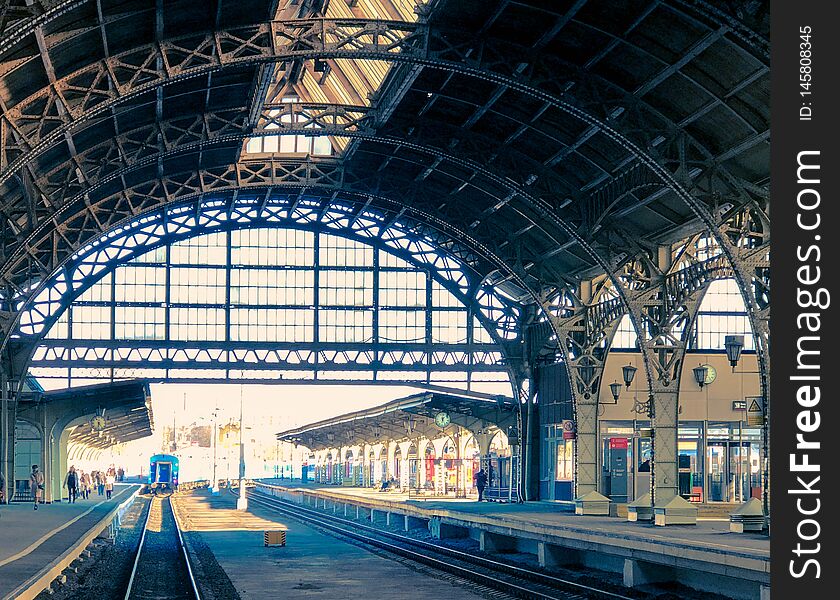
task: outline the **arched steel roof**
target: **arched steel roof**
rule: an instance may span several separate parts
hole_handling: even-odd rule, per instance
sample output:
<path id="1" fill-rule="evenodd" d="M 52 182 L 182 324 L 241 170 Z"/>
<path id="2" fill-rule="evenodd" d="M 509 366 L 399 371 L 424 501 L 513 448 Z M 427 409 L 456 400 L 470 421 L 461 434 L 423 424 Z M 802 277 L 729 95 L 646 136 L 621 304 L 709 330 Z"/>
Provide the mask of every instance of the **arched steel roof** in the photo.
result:
<path id="1" fill-rule="evenodd" d="M 769 59 L 766 3 L 675 0 L 643 2 L 580 1 L 445 0 L 420 6 L 418 22 L 325 17 L 330 2 L 305 2 L 293 10 L 287 1 L 217 0 L 211 2 L 124 0 L 41 1 L 30 5 L 12 2 L 0 16 L 0 298 L 6 323 L 33 290 L 79 248 L 121 223 L 155 207 L 192 196 L 251 187 L 336 194 L 345 189 L 398 218 L 409 217 L 435 229 L 466 233 L 491 255 L 475 265 L 504 279 L 513 275 L 525 294 L 598 275 L 644 250 L 720 225 L 741 207 L 754 205 L 765 211 L 769 179 Z M 316 60 L 374 60 L 397 64 L 365 106 L 302 102 L 303 124 L 283 131 L 327 133 L 343 140 L 345 151 L 334 158 L 243 154 L 245 137 L 277 132 L 279 105 L 264 105 L 271 78 Z"/>

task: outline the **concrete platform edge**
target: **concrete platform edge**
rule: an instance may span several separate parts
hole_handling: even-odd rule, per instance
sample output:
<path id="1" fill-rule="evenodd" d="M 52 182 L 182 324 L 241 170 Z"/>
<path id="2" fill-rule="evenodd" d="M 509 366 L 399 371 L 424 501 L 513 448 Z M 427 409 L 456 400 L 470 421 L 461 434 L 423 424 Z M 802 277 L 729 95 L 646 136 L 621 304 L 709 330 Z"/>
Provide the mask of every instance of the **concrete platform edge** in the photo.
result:
<path id="1" fill-rule="evenodd" d="M 86 547 L 108 527 L 121 511 L 132 504 L 142 486 L 138 486 L 127 499 L 108 512 L 94 527 L 90 529 L 59 557 L 30 578 L 23 582 L 2 600 L 32 600 L 50 585 L 54 579 L 60 575 L 82 552 Z"/>

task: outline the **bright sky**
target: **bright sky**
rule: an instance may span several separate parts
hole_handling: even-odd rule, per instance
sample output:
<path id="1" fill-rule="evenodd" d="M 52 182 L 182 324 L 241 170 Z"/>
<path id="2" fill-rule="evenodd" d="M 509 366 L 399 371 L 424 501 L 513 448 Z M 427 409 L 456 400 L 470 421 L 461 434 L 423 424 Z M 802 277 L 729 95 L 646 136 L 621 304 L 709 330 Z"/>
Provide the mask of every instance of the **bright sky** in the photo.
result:
<path id="1" fill-rule="evenodd" d="M 174 415 L 177 425 L 185 425 L 203 418 L 209 420 L 214 409 L 218 407 L 220 411 L 219 421 L 238 420 L 240 409 L 240 397 L 244 404 L 244 419 L 247 425 L 265 423 L 269 418 L 278 425 L 277 432 L 341 414 L 374 406 L 395 399 L 422 392 L 420 388 L 391 386 L 331 385 L 246 385 L 227 383 L 223 384 L 151 384 L 151 391 L 154 417 L 156 425 L 171 424 Z"/>
<path id="2" fill-rule="evenodd" d="M 155 430 L 152 436 L 128 443 L 119 457 L 103 458 L 103 464 L 122 464 L 131 475 L 147 467 L 148 457 L 163 450 L 163 431 L 166 426 L 208 425 L 212 423 L 214 409 L 219 408 L 217 424 L 239 421 L 240 396 L 244 402 L 244 420 L 246 428 L 252 429 L 256 438 L 273 445 L 274 433 L 342 414 L 375 406 L 392 400 L 423 392 L 422 388 L 403 386 L 341 385 L 263 385 L 228 383 L 210 384 L 186 384 L 165 383 L 150 385 Z M 510 395 L 509 385 L 483 383 L 481 390 L 485 392 Z"/>

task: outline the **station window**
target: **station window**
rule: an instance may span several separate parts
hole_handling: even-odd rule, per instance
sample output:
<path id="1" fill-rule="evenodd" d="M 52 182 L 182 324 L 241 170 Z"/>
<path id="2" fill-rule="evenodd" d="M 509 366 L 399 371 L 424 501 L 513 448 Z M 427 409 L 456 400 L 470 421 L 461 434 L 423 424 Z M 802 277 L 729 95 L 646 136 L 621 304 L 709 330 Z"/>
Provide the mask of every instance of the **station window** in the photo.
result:
<path id="1" fill-rule="evenodd" d="M 621 349 L 628 350 L 637 349 L 637 335 L 629 315 L 624 315 L 621 320 L 616 331 L 611 347 L 613 349 Z"/>
<path id="2" fill-rule="evenodd" d="M 140 265 L 136 266 L 128 264 L 115 270 L 115 301 L 120 302 L 166 302 L 166 270 L 162 267 Z M 106 299 L 110 299 L 109 292 Z"/>
<path id="3" fill-rule="evenodd" d="M 725 335 L 735 334 L 744 336 L 744 350 L 750 351 L 755 349 L 753 336 L 743 298 L 734 279 L 725 279 L 712 282 L 702 301 L 696 321 L 695 333 L 692 345 L 695 350 L 724 350 Z"/>
<path id="4" fill-rule="evenodd" d="M 326 266 L 369 267 L 373 265 L 374 248 L 370 245 L 338 236 L 328 235 L 321 235 L 319 242 L 319 261 L 321 265 Z"/>
<path id="5" fill-rule="evenodd" d="M 109 339 L 111 336 L 111 311 L 110 306 L 100 306 L 76 305 L 71 308 L 71 334 L 74 339 Z"/>
<path id="6" fill-rule="evenodd" d="M 320 304 L 327 306 L 373 306 L 373 271 L 322 270 L 320 274 Z"/>
<path id="7" fill-rule="evenodd" d="M 178 307 L 170 309 L 170 338 L 174 340 L 197 341 L 221 341 L 225 339 L 225 309 L 216 308 Z"/>
<path id="8" fill-rule="evenodd" d="M 246 309 L 231 309 L 230 314 L 231 324 L 230 329 L 231 341 L 286 342 L 313 342 L 314 326 L 314 310 L 308 309 L 266 309 L 248 308 Z"/>
<path id="9" fill-rule="evenodd" d="M 91 286 L 77 298 L 76 302 L 82 304 L 86 302 L 109 302 L 111 299 L 111 290 L 112 276 L 111 274 L 107 274 L 99 281 Z"/>
<path id="10" fill-rule="evenodd" d="M 183 342 L 343 343 L 368 344 L 377 339 L 389 344 L 467 344 L 472 319 L 474 342 L 491 345 L 494 339 L 457 296 L 431 276 L 462 276 L 461 265 L 419 238 L 404 236 L 396 226 L 388 230 L 397 252 L 415 253 L 418 264 L 362 241 L 321 232 L 266 227 L 206 233 L 150 250 L 107 273 L 72 302 L 45 334 L 52 340 L 114 340 L 115 360 L 135 361 L 140 352 L 119 348 L 122 340 L 175 340 Z M 449 365 L 463 364 L 466 370 L 432 374 L 419 371 L 389 372 L 389 376 L 407 380 L 442 377 L 441 381 L 467 381 L 468 365 L 503 367 L 503 353 L 484 348 L 473 353 L 441 351 L 438 359 Z M 485 290 L 482 298 L 503 325 L 510 316 L 505 304 Z M 473 372 L 474 381 L 497 382 L 502 369 Z M 305 198 L 298 202 L 296 213 L 317 213 L 317 204 Z M 393 364 L 414 364 L 414 357 L 400 358 L 400 350 L 394 350 Z M 211 372 L 185 368 L 178 376 L 191 377 Z M 108 368 L 85 377 L 111 377 L 116 372 Z M 142 366 L 131 364 L 120 371 L 132 376 Z M 49 292 L 60 296 L 60 280 Z M 428 364 L 433 353 L 423 353 L 423 364 Z M 374 360 L 375 350 L 365 349 L 369 360 Z M 75 366 L 73 376 L 83 376 Z M 169 371 L 157 370 L 156 377 Z M 166 358 L 165 350 L 156 360 Z"/>
<path id="11" fill-rule="evenodd" d="M 237 230 L 231 232 L 231 265 L 272 266 L 311 266 L 314 262 L 314 233 L 293 229 L 278 229 L 261 228 Z"/>
<path id="12" fill-rule="evenodd" d="M 493 339 L 490 334 L 482 325 L 478 319 L 474 318 L 473 321 L 473 342 L 476 343 L 487 343 L 485 344 L 493 343 Z"/>
<path id="13" fill-rule="evenodd" d="M 432 305 L 438 308 L 461 307 L 462 303 L 447 289 L 442 285 L 436 281 L 433 281 L 432 286 Z"/>
<path id="14" fill-rule="evenodd" d="M 371 310 L 322 309 L 319 312 L 319 339 L 323 342 L 354 343 L 371 341 L 373 337 L 372 314 Z"/>
<path id="15" fill-rule="evenodd" d="M 60 316 L 48 331 L 45 337 L 48 339 L 65 339 L 69 338 L 69 311 L 66 311 Z"/>
<path id="16" fill-rule="evenodd" d="M 174 303 L 191 304 L 208 304 L 223 305 L 226 300 L 226 270 L 221 268 L 172 267 L 170 271 L 170 301 Z"/>
<path id="17" fill-rule="evenodd" d="M 379 250 L 379 264 L 382 268 L 414 270 L 416 267 L 410 263 L 390 252 Z"/>
<path id="18" fill-rule="evenodd" d="M 426 303 L 426 273 L 419 271 L 382 271 L 379 275 L 379 305 L 385 307 L 424 307 Z"/>
<path id="19" fill-rule="evenodd" d="M 170 250 L 170 263 L 175 264 L 214 265 L 224 265 L 227 261 L 227 237 L 225 232 L 215 232 L 180 241 L 172 244 Z"/>
<path id="20" fill-rule="evenodd" d="M 421 310 L 400 310 L 384 309 L 379 312 L 379 336 L 382 341 L 389 342 L 426 342 L 426 312 Z"/>
<path id="21" fill-rule="evenodd" d="M 305 305 L 312 305 L 314 301 L 314 271 L 310 269 L 233 269 L 231 273 L 231 282 L 230 297 L 231 305 L 282 306 Z"/>
<path id="22" fill-rule="evenodd" d="M 115 339 L 131 339 L 146 340 L 165 339 L 165 307 L 130 307 L 116 306 L 115 311 Z"/>
<path id="23" fill-rule="evenodd" d="M 464 310 L 434 310 L 432 313 L 432 341 L 436 343 L 450 343 L 454 344 L 465 343 L 467 340 L 467 312 Z"/>

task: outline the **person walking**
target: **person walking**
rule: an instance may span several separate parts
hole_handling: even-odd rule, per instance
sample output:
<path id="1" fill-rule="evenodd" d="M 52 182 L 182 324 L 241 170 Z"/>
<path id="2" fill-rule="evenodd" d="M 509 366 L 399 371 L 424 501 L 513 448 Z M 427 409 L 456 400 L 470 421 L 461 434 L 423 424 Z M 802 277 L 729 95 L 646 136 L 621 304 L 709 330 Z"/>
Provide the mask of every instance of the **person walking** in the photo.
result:
<path id="1" fill-rule="evenodd" d="M 483 469 L 480 469 L 475 476 L 475 484 L 478 491 L 478 500 L 479 502 L 483 501 L 484 490 L 486 487 L 488 479 L 487 475 Z"/>
<path id="2" fill-rule="evenodd" d="M 32 470 L 30 474 L 30 489 L 32 492 L 34 500 L 34 510 L 37 510 L 40 499 L 41 500 L 44 487 L 44 478 L 43 473 L 41 473 L 37 464 L 32 466 Z"/>
<path id="3" fill-rule="evenodd" d="M 83 499 L 87 500 L 89 496 L 90 488 L 90 477 L 88 473 L 82 471 L 80 478 L 80 492 Z"/>
<path id="4" fill-rule="evenodd" d="M 71 465 L 65 478 L 63 486 L 68 490 L 68 501 L 71 503 L 75 503 L 77 497 L 79 485 L 79 478 L 74 466 Z"/>
<path id="5" fill-rule="evenodd" d="M 105 481 L 104 474 L 100 471 L 96 471 L 96 484 L 99 497 L 104 494 L 105 486 Z"/>
<path id="6" fill-rule="evenodd" d="M 115 475 L 109 472 L 105 479 L 105 485 L 106 499 L 110 500 L 112 498 L 112 494 L 114 487 Z"/>

